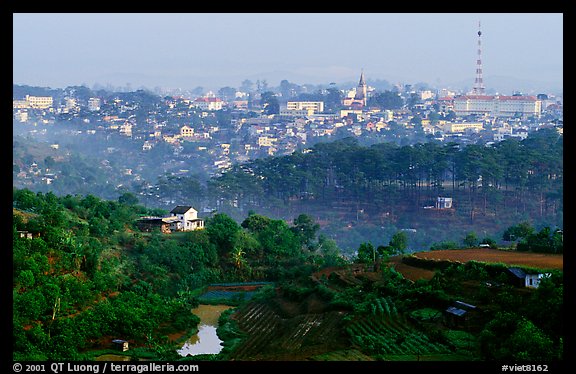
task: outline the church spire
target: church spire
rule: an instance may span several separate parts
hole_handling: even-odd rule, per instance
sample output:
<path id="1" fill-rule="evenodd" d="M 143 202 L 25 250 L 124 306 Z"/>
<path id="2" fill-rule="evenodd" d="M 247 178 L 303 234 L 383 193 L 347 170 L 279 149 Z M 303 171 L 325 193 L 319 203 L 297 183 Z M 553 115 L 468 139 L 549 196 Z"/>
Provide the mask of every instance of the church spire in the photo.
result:
<path id="1" fill-rule="evenodd" d="M 366 84 L 364 76 L 363 70 L 362 68 L 361 73 L 358 87 L 362 87 L 366 86 Z"/>
<path id="2" fill-rule="evenodd" d="M 366 106 L 367 104 L 367 86 L 365 80 L 363 69 L 362 69 L 361 73 L 360 78 L 354 99 L 356 100 L 360 100 L 362 104 L 362 106 Z"/>

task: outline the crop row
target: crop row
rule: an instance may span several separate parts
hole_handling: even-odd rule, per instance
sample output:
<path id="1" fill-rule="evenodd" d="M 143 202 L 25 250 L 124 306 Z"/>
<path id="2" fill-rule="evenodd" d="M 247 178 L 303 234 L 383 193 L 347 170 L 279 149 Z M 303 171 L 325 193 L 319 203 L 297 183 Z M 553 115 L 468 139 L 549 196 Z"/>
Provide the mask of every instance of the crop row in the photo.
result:
<path id="1" fill-rule="evenodd" d="M 357 320 L 348 326 L 347 330 L 353 343 L 363 350 L 372 354 L 391 354 L 395 355 L 414 354 L 446 353 L 451 352 L 447 347 L 439 343 L 432 342 L 425 334 L 416 330 L 405 324 L 400 324 L 398 319 L 381 320 L 376 318 L 363 318 Z"/>
<path id="2" fill-rule="evenodd" d="M 264 304 L 252 303 L 248 306 L 237 312 L 236 319 L 240 328 L 248 334 L 248 336 L 241 346 L 233 354 L 234 359 L 252 358 L 256 357 L 268 346 L 275 335 L 281 323 L 281 318 L 274 312 Z"/>
<path id="3" fill-rule="evenodd" d="M 247 358 L 256 358 L 271 352 L 281 352 L 300 351 L 309 346 L 328 344 L 334 340 L 339 329 L 335 327 L 343 319 L 344 313 L 334 311 L 321 314 L 304 314 L 287 319 L 283 319 L 265 304 L 253 302 L 243 307 L 235 313 L 234 319 L 238 321 L 238 326 L 248 335 L 242 344 L 233 354 L 233 359 L 240 360 Z"/>
<path id="4" fill-rule="evenodd" d="M 308 314 L 295 317 L 291 320 L 290 327 L 286 327 L 284 334 L 277 339 L 278 344 L 281 349 L 290 350 L 298 350 L 305 345 L 311 345 L 324 344 L 330 341 L 334 338 L 334 334 L 337 330 L 335 327 L 342 318 L 344 313 L 332 312 L 321 314 Z"/>
<path id="5" fill-rule="evenodd" d="M 373 304 L 371 304 L 371 313 L 374 315 L 381 315 L 389 317 L 396 317 L 398 313 L 395 305 L 392 299 L 384 297 L 380 297 L 375 299 Z"/>

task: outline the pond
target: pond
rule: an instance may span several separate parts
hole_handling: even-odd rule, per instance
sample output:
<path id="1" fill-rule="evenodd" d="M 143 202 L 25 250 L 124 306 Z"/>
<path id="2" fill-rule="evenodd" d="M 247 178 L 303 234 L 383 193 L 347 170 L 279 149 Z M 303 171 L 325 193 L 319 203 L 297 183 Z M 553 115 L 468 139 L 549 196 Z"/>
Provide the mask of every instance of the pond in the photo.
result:
<path id="1" fill-rule="evenodd" d="M 218 354 L 222 348 L 221 344 L 222 342 L 218 337 L 216 331 L 218 324 L 218 320 L 222 312 L 233 307 L 226 305 L 208 305 L 202 304 L 195 308 L 191 311 L 201 319 L 198 325 L 198 332 L 187 340 L 184 344 L 177 352 L 182 356 L 204 354 Z"/>

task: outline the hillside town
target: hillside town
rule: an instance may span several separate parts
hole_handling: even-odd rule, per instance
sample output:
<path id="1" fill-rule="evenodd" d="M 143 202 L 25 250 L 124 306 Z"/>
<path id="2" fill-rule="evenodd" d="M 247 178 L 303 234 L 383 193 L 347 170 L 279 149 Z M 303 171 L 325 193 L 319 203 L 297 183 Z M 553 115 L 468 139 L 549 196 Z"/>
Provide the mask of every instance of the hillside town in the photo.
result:
<path id="1" fill-rule="evenodd" d="M 431 141 L 447 143 L 491 145 L 508 138 L 525 139 L 530 132 L 552 127 L 563 133 L 563 100 L 551 94 L 524 95 L 518 92 L 510 95 L 467 93 L 398 84 L 387 91 L 368 85 L 363 70 L 356 87 L 339 88 L 332 84 L 328 87 L 310 88 L 283 81 L 277 89 L 268 88 L 265 82 L 258 81 L 257 88 L 248 80 L 243 91 L 229 87 L 218 90 L 218 94 L 199 90 L 178 94 L 153 93 L 142 89 L 130 92 L 114 92 L 78 86 L 55 90 L 14 85 L 13 112 L 15 133 L 24 133 L 32 137 L 44 138 L 55 137 L 50 146 L 56 150 L 67 140 L 102 145 L 104 156 L 118 154 L 126 160 L 132 159 L 132 166 L 125 167 L 124 174 L 133 181 L 141 181 L 146 168 L 144 158 L 160 148 L 165 155 L 161 163 L 161 174 L 175 175 L 202 174 L 208 178 L 220 174 L 235 164 L 263 157 L 286 155 L 298 150 L 303 151 L 316 143 L 351 137 L 355 137 L 365 144 L 387 141 L 402 145 Z M 34 177 L 42 177 L 42 183 L 50 184 L 58 175 L 38 167 L 38 160 L 30 160 L 30 164 L 20 166 L 13 179 L 24 187 Z M 190 170 L 191 160 L 195 160 L 195 170 Z"/>

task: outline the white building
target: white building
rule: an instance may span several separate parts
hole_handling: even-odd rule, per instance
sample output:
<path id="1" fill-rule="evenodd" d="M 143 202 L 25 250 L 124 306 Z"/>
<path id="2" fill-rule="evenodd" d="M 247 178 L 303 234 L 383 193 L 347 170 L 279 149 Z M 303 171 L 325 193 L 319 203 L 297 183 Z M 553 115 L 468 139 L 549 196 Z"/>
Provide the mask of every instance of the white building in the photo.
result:
<path id="1" fill-rule="evenodd" d="M 102 101 L 98 98 L 89 98 L 88 101 L 88 110 L 91 111 L 96 111 L 100 110 L 101 102 Z"/>
<path id="2" fill-rule="evenodd" d="M 171 230 L 176 231 L 188 231 L 200 229 L 204 228 L 204 220 L 197 217 L 198 212 L 193 207 L 189 206 L 177 206 L 171 210 L 169 218 L 171 218 L 170 222 L 170 226 Z"/>
<path id="3" fill-rule="evenodd" d="M 324 112 L 324 102 L 318 101 L 320 102 L 304 101 L 289 101 L 288 100 L 286 109 L 289 110 L 312 110 L 312 114 L 315 113 L 320 113 Z"/>
<path id="4" fill-rule="evenodd" d="M 449 133 L 462 133 L 468 131 L 472 131 L 477 132 L 483 130 L 484 126 L 483 122 L 459 122 L 457 123 L 447 122 L 440 126 L 444 132 Z"/>
<path id="5" fill-rule="evenodd" d="M 451 209 L 452 207 L 452 202 L 453 204 L 452 198 L 448 197 L 437 197 L 436 205 L 436 209 Z"/>
<path id="6" fill-rule="evenodd" d="M 194 135 L 194 130 L 192 127 L 185 125 L 180 128 L 180 133 L 181 137 L 186 138 L 193 137 Z"/>
<path id="7" fill-rule="evenodd" d="M 461 116 L 469 115 L 473 114 L 478 115 L 487 115 L 495 117 L 511 117 L 515 116 L 526 117 L 534 116 L 539 117 L 541 114 L 541 104 L 543 103 L 534 96 L 505 96 L 497 95 L 493 96 L 489 95 L 463 95 L 454 98 L 453 104 L 456 115 Z"/>
<path id="8" fill-rule="evenodd" d="M 39 96 L 34 96 L 26 95 L 26 99 L 29 103 L 31 108 L 42 109 L 46 109 L 52 107 L 53 103 L 53 98 L 50 96 L 43 97 Z"/>
<path id="9" fill-rule="evenodd" d="M 210 97 L 201 97 L 203 98 L 198 98 L 194 100 L 193 105 L 203 110 L 213 111 L 217 110 L 221 110 L 223 106 L 223 102 L 220 98 Z"/>
<path id="10" fill-rule="evenodd" d="M 51 108 L 53 104 L 53 98 L 49 96 L 44 97 L 38 96 L 34 96 L 26 95 L 25 100 L 13 100 L 13 109 L 24 109 L 28 108 L 39 109 L 44 109 Z"/>

